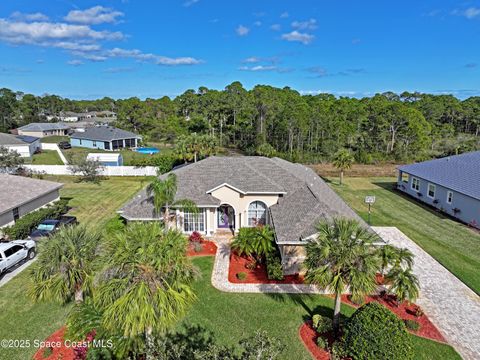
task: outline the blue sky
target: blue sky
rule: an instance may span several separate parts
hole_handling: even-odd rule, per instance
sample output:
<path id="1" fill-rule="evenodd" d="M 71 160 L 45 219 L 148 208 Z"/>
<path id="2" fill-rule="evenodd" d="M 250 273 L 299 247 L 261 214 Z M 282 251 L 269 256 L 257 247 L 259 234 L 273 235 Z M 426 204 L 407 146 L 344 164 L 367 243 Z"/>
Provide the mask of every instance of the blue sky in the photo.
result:
<path id="1" fill-rule="evenodd" d="M 0 86 L 37 94 L 52 93 L 71 98 L 126 97 L 132 96 L 147 97 L 174 96 L 190 88 L 197 89 L 200 85 L 221 90 L 232 81 L 241 81 L 247 89 L 259 83 L 281 87 L 289 86 L 305 93 L 327 92 L 348 96 L 364 96 L 389 90 L 399 92 L 403 90 L 453 94 L 462 98 L 480 94 L 480 1 L 366 1 L 208 0 L 94 0 L 16 0 L 0 3 Z"/>

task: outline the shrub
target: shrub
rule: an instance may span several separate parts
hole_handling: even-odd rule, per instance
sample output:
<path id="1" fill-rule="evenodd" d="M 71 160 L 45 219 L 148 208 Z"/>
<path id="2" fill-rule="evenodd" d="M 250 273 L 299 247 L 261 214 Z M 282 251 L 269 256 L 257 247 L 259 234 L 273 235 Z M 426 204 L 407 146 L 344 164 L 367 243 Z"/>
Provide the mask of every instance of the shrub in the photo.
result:
<path id="1" fill-rule="evenodd" d="M 328 341 L 324 338 L 320 336 L 318 338 L 317 336 L 316 342 L 317 346 L 322 349 L 328 349 Z"/>
<path id="2" fill-rule="evenodd" d="M 342 340 L 342 346 L 345 351 L 345 355 L 349 356 L 357 360 L 368 360 L 379 359 L 404 360 L 413 359 L 413 350 L 410 336 L 406 330 L 405 325 L 399 318 L 385 307 L 377 303 L 373 302 L 365 305 L 356 310 L 345 326 L 344 333 Z"/>
<path id="3" fill-rule="evenodd" d="M 134 157 L 131 161 L 131 165 L 139 167 L 144 166 L 155 166 L 161 174 L 171 171 L 178 161 L 177 157 L 171 154 L 165 154 L 161 153 L 156 155 L 148 156 Z"/>
<path id="4" fill-rule="evenodd" d="M 190 235 L 188 240 L 191 242 L 195 242 L 200 243 L 204 241 L 203 237 L 202 236 L 199 232 L 195 231 Z"/>
<path id="5" fill-rule="evenodd" d="M 413 320 L 404 320 L 405 325 L 407 329 L 414 331 L 418 331 L 420 327 L 420 325 L 417 321 Z"/>
<path id="6" fill-rule="evenodd" d="M 420 317 L 424 315 L 424 313 L 422 309 L 418 306 L 415 309 L 415 315 L 416 317 Z"/>
<path id="7" fill-rule="evenodd" d="M 27 238 L 34 228 L 39 224 L 45 219 L 50 218 L 57 218 L 64 214 L 68 211 L 68 199 L 62 199 L 53 204 L 37 210 L 33 212 L 29 213 L 17 220 L 15 224 L 2 230 L 11 239 L 23 239 Z"/>
<path id="8" fill-rule="evenodd" d="M 274 147 L 271 145 L 267 143 L 263 143 L 257 147 L 255 151 L 256 155 L 268 157 L 270 158 L 275 156 L 276 155 L 276 151 Z"/>
<path id="9" fill-rule="evenodd" d="M 274 234 L 269 226 L 259 226 L 255 227 L 242 227 L 232 243 L 230 247 L 240 255 L 253 256 L 259 263 L 266 256 L 274 252 L 275 251 L 274 240 Z"/>
<path id="10" fill-rule="evenodd" d="M 312 318 L 312 325 L 315 330 L 319 333 L 325 333 L 331 331 L 333 327 L 332 320 L 329 318 L 322 316 L 318 314 L 314 314 Z"/>
<path id="11" fill-rule="evenodd" d="M 203 247 L 203 245 L 199 242 L 194 242 L 194 247 L 193 245 L 194 252 L 198 252 L 197 253 L 202 251 Z"/>
<path id="12" fill-rule="evenodd" d="M 247 276 L 248 275 L 244 272 L 240 272 L 236 274 L 237 279 L 241 281 L 242 281 L 246 280 Z"/>
<path id="13" fill-rule="evenodd" d="M 283 270 L 280 258 L 275 254 L 269 254 L 266 258 L 266 263 L 267 273 L 268 279 L 273 280 L 283 280 L 284 278 Z"/>

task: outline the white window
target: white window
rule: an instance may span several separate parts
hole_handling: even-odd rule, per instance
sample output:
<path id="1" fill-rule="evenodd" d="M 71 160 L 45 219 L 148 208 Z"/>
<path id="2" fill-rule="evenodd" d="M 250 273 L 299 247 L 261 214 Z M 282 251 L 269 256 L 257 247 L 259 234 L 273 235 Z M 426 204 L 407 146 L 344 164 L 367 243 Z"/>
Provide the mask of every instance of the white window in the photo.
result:
<path id="1" fill-rule="evenodd" d="M 420 187 L 420 183 L 419 179 L 418 179 L 414 177 L 412 179 L 411 188 L 416 191 L 419 191 Z"/>
<path id="2" fill-rule="evenodd" d="M 248 226 L 266 225 L 266 213 L 267 207 L 263 202 L 259 201 L 255 201 L 255 202 L 250 203 L 248 210 Z"/>
<path id="3" fill-rule="evenodd" d="M 184 214 L 184 221 L 183 228 L 185 232 L 195 232 L 193 231 L 204 232 L 205 230 L 205 210 L 200 208 L 198 213 L 194 213 L 186 212 Z"/>
<path id="4" fill-rule="evenodd" d="M 432 184 L 428 184 L 428 197 L 433 198 L 435 198 L 436 186 Z"/>
<path id="5" fill-rule="evenodd" d="M 97 145 L 96 141 L 93 141 L 93 146 L 96 147 Z"/>
<path id="6" fill-rule="evenodd" d="M 448 191 L 447 194 L 447 202 L 448 204 L 452 204 L 453 198 L 453 193 L 452 191 Z"/>
<path id="7" fill-rule="evenodd" d="M 402 180 L 404 183 L 408 183 L 409 181 L 409 174 L 405 173 L 402 172 L 401 176 Z"/>

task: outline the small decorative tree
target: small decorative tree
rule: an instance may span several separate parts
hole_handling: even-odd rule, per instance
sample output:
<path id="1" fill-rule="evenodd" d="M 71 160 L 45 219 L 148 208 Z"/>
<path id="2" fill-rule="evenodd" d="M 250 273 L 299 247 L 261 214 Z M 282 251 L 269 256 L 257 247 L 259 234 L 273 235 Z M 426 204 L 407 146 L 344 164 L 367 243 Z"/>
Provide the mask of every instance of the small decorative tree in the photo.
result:
<path id="1" fill-rule="evenodd" d="M 98 160 L 87 159 L 86 157 L 82 156 L 70 156 L 69 161 L 70 165 L 68 167 L 72 174 L 76 175 L 80 175 L 79 179 L 80 181 L 91 182 L 97 184 L 99 184 L 102 179 L 101 173 L 104 168 Z"/>
<path id="2" fill-rule="evenodd" d="M 238 234 L 235 238 L 230 247 L 240 255 L 244 255 L 255 258 L 255 263 L 261 263 L 265 257 L 275 251 L 273 230 L 268 226 L 259 226 L 251 228 L 245 227 L 240 229 Z"/>
<path id="3" fill-rule="evenodd" d="M 343 184 L 344 170 L 350 169 L 352 165 L 354 162 L 354 158 L 352 154 L 349 150 L 345 149 L 340 149 L 334 156 L 333 160 L 333 164 L 336 168 L 340 170 L 340 185 Z"/>

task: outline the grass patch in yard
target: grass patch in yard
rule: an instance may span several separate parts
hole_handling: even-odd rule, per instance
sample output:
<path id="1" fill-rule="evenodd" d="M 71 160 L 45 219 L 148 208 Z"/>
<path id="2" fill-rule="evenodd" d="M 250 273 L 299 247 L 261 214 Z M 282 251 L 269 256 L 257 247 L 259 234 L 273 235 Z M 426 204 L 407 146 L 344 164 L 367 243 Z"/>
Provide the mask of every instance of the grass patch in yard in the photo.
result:
<path id="1" fill-rule="evenodd" d="M 330 185 L 365 221 L 368 217 L 368 205 L 363 202 L 366 195 L 376 195 L 376 202 L 372 207 L 371 221 L 373 226 L 394 226 L 398 228 L 479 295 L 480 293 L 480 277 L 478 273 L 480 268 L 480 234 L 475 231 L 443 214 L 430 208 L 416 200 L 393 189 L 396 178 L 346 178 L 342 186 L 338 185 L 338 179 L 332 178 Z"/>
<path id="2" fill-rule="evenodd" d="M 198 298 L 184 320 L 184 323 L 200 325 L 213 332 L 219 344 L 230 346 L 236 345 L 240 339 L 252 335 L 257 329 L 266 330 L 270 336 L 278 338 L 286 347 L 281 359 L 311 359 L 310 355 L 299 338 L 298 331 L 305 318 L 316 312 L 329 317 L 333 314 L 333 299 L 317 295 L 223 293 L 214 288 L 211 284 L 211 273 L 213 265 L 213 257 L 203 257 L 193 259 L 196 266 L 201 270 L 202 276 L 195 284 L 194 289 Z M 459 355 L 449 346 L 411 335 L 414 339 L 415 359 L 460 359 Z M 342 315 L 351 316 L 355 309 L 342 304 Z"/>
<path id="3" fill-rule="evenodd" d="M 41 138 L 41 143 L 53 143 L 57 144 L 62 141 L 66 141 L 69 142 L 69 136 L 62 136 L 56 135 L 54 136 L 49 136 Z"/>
<path id="4" fill-rule="evenodd" d="M 41 152 L 33 155 L 31 159 L 25 159 L 25 163 L 27 164 L 42 165 L 64 165 L 57 152 L 58 151 L 52 150 L 42 150 Z"/>

